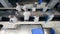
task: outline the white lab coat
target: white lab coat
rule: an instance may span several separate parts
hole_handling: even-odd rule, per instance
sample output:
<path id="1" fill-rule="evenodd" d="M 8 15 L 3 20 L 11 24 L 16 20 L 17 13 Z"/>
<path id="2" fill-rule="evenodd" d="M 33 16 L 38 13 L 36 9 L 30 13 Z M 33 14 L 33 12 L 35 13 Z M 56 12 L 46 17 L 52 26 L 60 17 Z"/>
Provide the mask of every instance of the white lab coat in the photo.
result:
<path id="1" fill-rule="evenodd" d="M 24 17 L 24 20 L 29 20 L 29 17 L 31 13 L 28 11 L 27 11 L 23 13 Z"/>
<path id="2" fill-rule="evenodd" d="M 23 8 L 22 8 L 25 12 L 26 10 L 26 6 L 23 6 Z"/>
<path id="3" fill-rule="evenodd" d="M 34 22 L 38 23 L 37 22 L 39 21 L 39 17 L 35 16 L 34 15 L 35 20 L 34 18 Z"/>
<path id="4" fill-rule="evenodd" d="M 17 5 L 16 8 L 16 10 L 21 11 L 21 9 L 20 5 Z"/>
<path id="5" fill-rule="evenodd" d="M 17 22 L 17 18 L 15 17 L 11 18 L 10 17 L 10 22 L 13 23 Z M 11 20 L 12 20 L 12 21 L 11 22 Z"/>
<path id="6" fill-rule="evenodd" d="M 37 10 L 36 9 L 34 6 L 32 9 L 33 12 Z"/>

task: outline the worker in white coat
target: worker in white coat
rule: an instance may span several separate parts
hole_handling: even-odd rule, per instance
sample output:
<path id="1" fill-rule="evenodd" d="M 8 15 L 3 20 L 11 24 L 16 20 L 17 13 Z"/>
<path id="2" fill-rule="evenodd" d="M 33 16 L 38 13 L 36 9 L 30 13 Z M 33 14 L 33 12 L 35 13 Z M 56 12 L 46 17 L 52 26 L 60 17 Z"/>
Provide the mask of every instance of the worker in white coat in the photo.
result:
<path id="1" fill-rule="evenodd" d="M 21 6 L 17 3 L 16 2 L 17 7 L 16 5 L 16 10 L 20 12 L 21 10 Z"/>
<path id="2" fill-rule="evenodd" d="M 34 13 L 36 10 L 36 8 L 38 3 L 36 1 L 33 5 L 32 10 Z"/>
<path id="3" fill-rule="evenodd" d="M 24 16 L 24 20 L 27 21 L 28 21 L 31 14 L 29 11 L 25 11 L 23 14 Z"/>
<path id="4" fill-rule="evenodd" d="M 10 20 L 9 19 L 10 23 L 14 23 L 18 21 L 16 17 L 12 15 L 13 16 L 9 16 Z"/>
<path id="5" fill-rule="evenodd" d="M 34 17 L 34 22 L 37 23 L 39 22 L 39 16 L 37 15 L 35 16 Z"/>
<path id="6" fill-rule="evenodd" d="M 21 14 L 21 6 L 17 3 L 15 4 L 17 5 L 16 8 L 17 12 L 15 13 L 17 16 Z"/>
<path id="7" fill-rule="evenodd" d="M 27 8 L 25 4 L 22 9 L 25 11 L 27 10 Z"/>
<path id="8" fill-rule="evenodd" d="M 33 7 L 32 10 L 34 13 L 36 11 L 36 7 Z"/>
<path id="9" fill-rule="evenodd" d="M 35 16 L 34 17 L 34 22 L 37 23 L 39 22 L 39 17 Z"/>

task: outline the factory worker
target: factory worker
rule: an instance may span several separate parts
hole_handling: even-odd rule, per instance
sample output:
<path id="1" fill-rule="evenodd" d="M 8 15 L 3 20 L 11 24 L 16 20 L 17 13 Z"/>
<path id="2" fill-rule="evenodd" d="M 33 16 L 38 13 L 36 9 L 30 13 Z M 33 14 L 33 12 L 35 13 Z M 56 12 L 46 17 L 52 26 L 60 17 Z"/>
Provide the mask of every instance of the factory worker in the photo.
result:
<path id="1" fill-rule="evenodd" d="M 10 20 L 10 23 L 14 23 L 17 22 L 17 18 L 16 17 L 12 15 L 13 16 L 9 16 Z"/>
<path id="2" fill-rule="evenodd" d="M 26 11 L 22 14 L 24 15 L 24 20 L 27 21 L 29 20 L 29 16 L 32 14 L 28 11 Z"/>
<path id="3" fill-rule="evenodd" d="M 35 2 L 33 5 L 32 11 L 35 12 L 36 10 L 37 4 L 39 3 Z"/>
<path id="4" fill-rule="evenodd" d="M 54 14 L 50 13 L 52 14 L 48 14 L 47 18 L 46 23 L 52 20 L 54 16 Z"/>
<path id="5" fill-rule="evenodd" d="M 16 10 L 20 12 L 21 10 L 21 6 L 17 3 L 16 2 L 17 7 L 16 5 Z"/>
<path id="6" fill-rule="evenodd" d="M 23 9 L 25 12 L 27 8 L 25 4 L 22 9 Z"/>
<path id="7" fill-rule="evenodd" d="M 34 13 L 36 11 L 36 7 L 33 7 L 32 10 Z"/>
<path id="8" fill-rule="evenodd" d="M 34 17 L 34 22 L 37 23 L 39 22 L 39 16 L 37 15 L 35 16 Z"/>

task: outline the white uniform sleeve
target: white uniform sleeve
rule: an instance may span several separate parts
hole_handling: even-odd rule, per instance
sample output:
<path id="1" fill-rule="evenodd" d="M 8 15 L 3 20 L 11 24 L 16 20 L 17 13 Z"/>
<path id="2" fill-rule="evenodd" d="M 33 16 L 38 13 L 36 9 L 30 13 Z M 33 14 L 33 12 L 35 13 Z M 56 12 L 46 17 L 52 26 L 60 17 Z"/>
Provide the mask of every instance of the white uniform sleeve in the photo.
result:
<path id="1" fill-rule="evenodd" d="M 39 19 L 39 17 L 34 16 L 35 18 L 34 17 L 34 22 L 38 23 Z"/>
<path id="2" fill-rule="evenodd" d="M 33 6 L 32 11 L 36 11 L 36 7 L 35 9 Z"/>
<path id="3" fill-rule="evenodd" d="M 24 7 L 21 9 L 26 10 L 26 6 L 22 6 Z"/>
<path id="4" fill-rule="evenodd" d="M 21 11 L 21 7 L 20 6 L 16 6 L 16 10 Z"/>
<path id="5" fill-rule="evenodd" d="M 51 21 L 53 19 L 54 15 L 50 15 L 48 21 Z"/>

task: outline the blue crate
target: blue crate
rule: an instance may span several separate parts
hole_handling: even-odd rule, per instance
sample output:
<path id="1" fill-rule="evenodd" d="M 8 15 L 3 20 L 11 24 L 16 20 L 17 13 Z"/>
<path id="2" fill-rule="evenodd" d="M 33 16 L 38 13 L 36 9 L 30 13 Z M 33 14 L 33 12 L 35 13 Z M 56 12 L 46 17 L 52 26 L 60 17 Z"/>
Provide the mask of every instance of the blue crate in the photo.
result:
<path id="1" fill-rule="evenodd" d="M 52 27 L 50 30 L 51 34 L 55 34 L 55 31 Z"/>
<path id="2" fill-rule="evenodd" d="M 32 29 L 32 34 L 44 34 L 43 29 L 41 28 L 36 28 Z"/>

